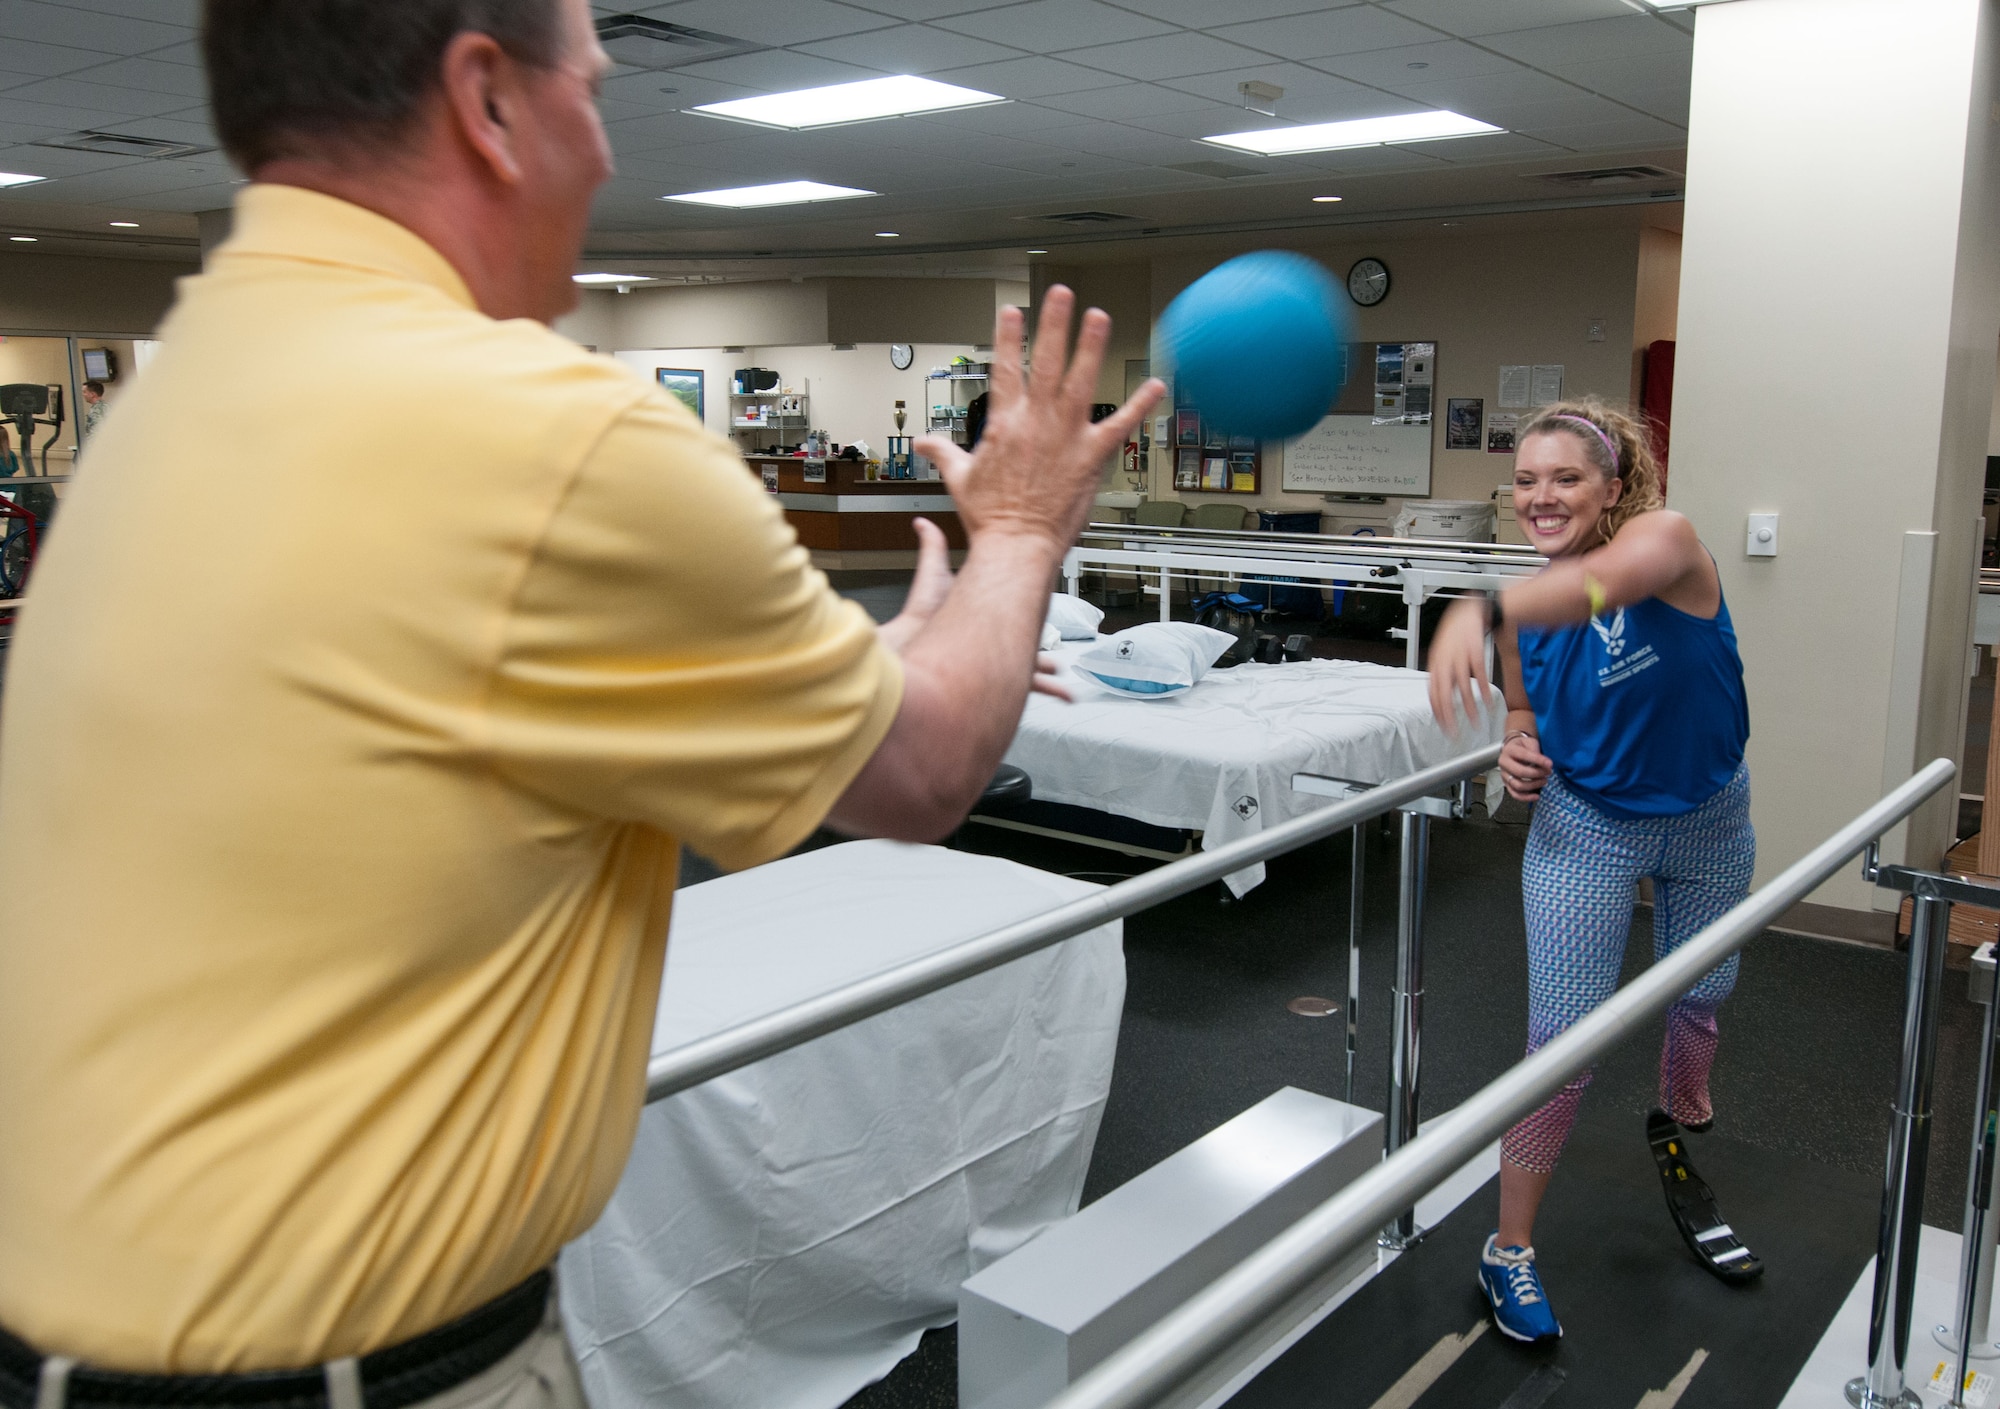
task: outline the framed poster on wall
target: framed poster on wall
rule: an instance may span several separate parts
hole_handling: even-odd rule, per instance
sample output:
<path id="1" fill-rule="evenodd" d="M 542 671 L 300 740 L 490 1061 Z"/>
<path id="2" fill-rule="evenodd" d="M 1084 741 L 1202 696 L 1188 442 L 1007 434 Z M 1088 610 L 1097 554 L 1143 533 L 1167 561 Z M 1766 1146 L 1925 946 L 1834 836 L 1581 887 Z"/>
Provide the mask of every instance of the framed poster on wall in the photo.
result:
<path id="1" fill-rule="evenodd" d="M 699 369 L 681 369 L 661 367 L 657 369 L 657 378 L 664 390 L 687 407 L 699 421 L 705 415 L 704 372 Z"/>

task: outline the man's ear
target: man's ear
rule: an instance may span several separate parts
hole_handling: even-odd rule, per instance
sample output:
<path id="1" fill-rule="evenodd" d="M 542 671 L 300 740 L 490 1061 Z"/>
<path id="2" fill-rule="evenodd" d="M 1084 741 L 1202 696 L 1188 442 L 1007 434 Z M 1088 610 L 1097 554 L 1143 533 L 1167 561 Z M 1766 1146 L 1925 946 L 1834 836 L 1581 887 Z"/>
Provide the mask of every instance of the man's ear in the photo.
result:
<path id="1" fill-rule="evenodd" d="M 452 37 L 441 60 L 442 111 L 455 136 L 476 154 L 498 182 L 511 185 L 521 180 L 522 169 L 516 150 L 517 132 L 510 120 L 519 109 L 519 92 L 515 64 L 492 36 L 468 30 Z"/>

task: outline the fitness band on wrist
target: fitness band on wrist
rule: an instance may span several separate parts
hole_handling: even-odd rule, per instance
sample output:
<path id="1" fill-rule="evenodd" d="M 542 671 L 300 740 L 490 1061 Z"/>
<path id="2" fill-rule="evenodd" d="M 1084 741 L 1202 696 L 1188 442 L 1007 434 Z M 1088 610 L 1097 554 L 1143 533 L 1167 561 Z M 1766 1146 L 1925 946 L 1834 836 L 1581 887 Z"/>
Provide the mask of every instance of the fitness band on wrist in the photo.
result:
<path id="1" fill-rule="evenodd" d="M 1583 575 L 1583 584 L 1590 615 L 1593 619 L 1602 614 L 1607 607 L 1607 598 L 1605 590 L 1601 583 L 1586 571 Z"/>
<path id="2" fill-rule="evenodd" d="M 1516 737 L 1524 737 L 1536 740 L 1537 736 L 1531 731 L 1523 729 L 1518 729 L 1507 733 L 1503 737 L 1503 746 Z"/>

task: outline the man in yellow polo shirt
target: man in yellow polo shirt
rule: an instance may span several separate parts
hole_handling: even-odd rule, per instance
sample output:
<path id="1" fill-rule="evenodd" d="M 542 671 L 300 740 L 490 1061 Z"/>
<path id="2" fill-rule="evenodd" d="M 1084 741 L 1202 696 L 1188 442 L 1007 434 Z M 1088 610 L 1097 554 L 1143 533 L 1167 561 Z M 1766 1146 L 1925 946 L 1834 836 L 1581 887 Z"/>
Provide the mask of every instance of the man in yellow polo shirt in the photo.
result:
<path id="1" fill-rule="evenodd" d="M 926 839 L 952 827 L 999 761 L 1028 690 L 1050 572 L 1083 520 L 1099 466 L 1157 396 L 1156 384 L 1098 427 L 1087 416 L 1109 322 L 1091 312 L 1067 360 L 1068 293 L 1050 292 L 1031 377 L 1019 376 L 1020 317 L 1001 319 L 992 414 L 976 460 L 936 443 L 970 539 L 955 585 L 933 529 L 911 608 L 882 633 L 832 593 L 733 451 L 652 387 L 551 333 L 608 153 L 592 100 L 604 64 L 584 0 L 208 0 L 204 39 L 218 133 L 250 173 L 233 233 L 167 319 L 162 353 L 106 420 L 37 573 L 9 675 L 0 803 L 0 1405 L 160 1404 L 395 1409 L 447 1391 L 454 1407 L 575 1403 L 574 1371 L 547 1309 L 550 1259 L 596 1216 L 624 1165 L 638 1110 L 680 843 L 736 868 L 780 856 L 829 815 L 847 830 Z"/>

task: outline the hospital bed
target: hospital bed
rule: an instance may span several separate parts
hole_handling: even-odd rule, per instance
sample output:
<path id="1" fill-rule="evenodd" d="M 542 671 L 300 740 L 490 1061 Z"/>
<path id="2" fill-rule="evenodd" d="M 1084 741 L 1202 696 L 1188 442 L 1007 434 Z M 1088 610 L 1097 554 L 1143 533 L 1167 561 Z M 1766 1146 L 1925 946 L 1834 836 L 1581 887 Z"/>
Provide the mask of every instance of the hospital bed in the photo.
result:
<path id="1" fill-rule="evenodd" d="M 1120 924 L 1116 922 L 647 1106 L 624 1177 L 599 1222 L 560 1257 L 562 1311 L 594 1409 L 833 1409 L 907 1355 L 925 1329 L 954 1320 L 959 1283 L 1076 1208 L 1109 1085 L 1125 986 Z M 816 850 L 678 892 L 653 1042 L 656 1055 L 1100 889 L 1086 883 L 963 852 L 870 840 Z"/>
<path id="2" fill-rule="evenodd" d="M 1329 659 L 1217 669 L 1184 695 L 1164 700 L 1133 700 L 1083 685 L 1077 705 L 1033 696 L 1006 759 L 1035 780 L 1032 805 L 974 820 L 1164 858 L 1189 848 L 1194 832 L 1210 848 L 1325 803 L 1290 786 L 1295 774 L 1321 776 L 1366 784 L 1401 775 L 1499 737 L 1505 713 L 1496 690 L 1487 716 L 1454 741 L 1430 715 L 1427 677 L 1417 673 L 1419 616 L 1425 603 L 1441 594 L 1494 590 L 1537 572 L 1545 559 L 1513 545 L 1103 526 L 1088 530 L 1063 564 L 1064 589 L 1074 592 L 1087 572 L 1136 574 L 1159 599 L 1161 620 L 1168 620 L 1176 581 L 1220 576 L 1235 583 L 1280 580 L 1398 594 L 1408 608 L 1406 669 Z M 1262 865 L 1230 875 L 1227 887 L 1239 897 L 1263 881 Z M 1069 664 L 1091 643 L 1067 643 L 1058 654 Z"/>

